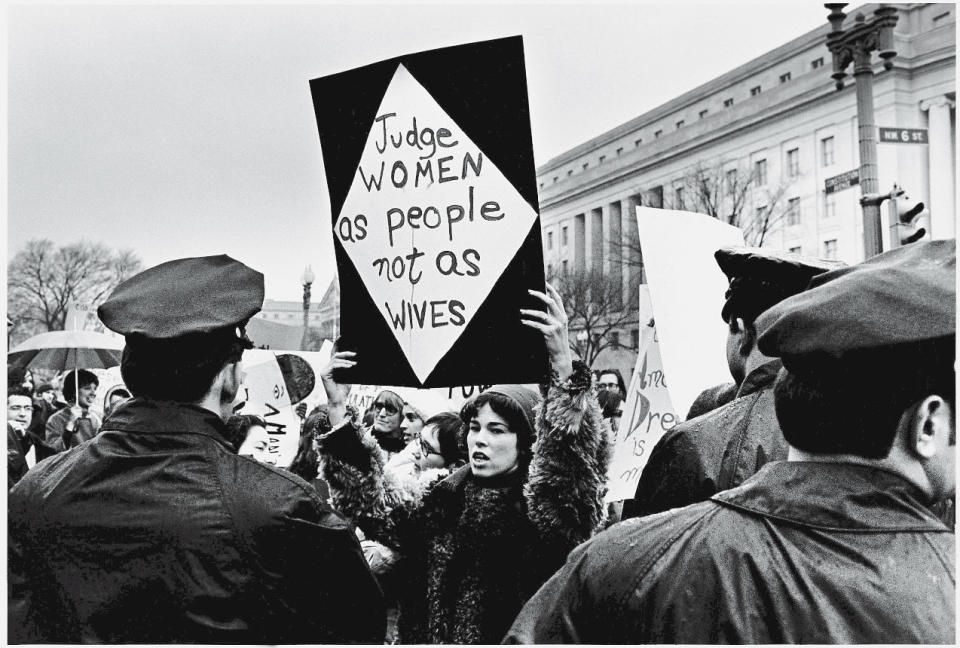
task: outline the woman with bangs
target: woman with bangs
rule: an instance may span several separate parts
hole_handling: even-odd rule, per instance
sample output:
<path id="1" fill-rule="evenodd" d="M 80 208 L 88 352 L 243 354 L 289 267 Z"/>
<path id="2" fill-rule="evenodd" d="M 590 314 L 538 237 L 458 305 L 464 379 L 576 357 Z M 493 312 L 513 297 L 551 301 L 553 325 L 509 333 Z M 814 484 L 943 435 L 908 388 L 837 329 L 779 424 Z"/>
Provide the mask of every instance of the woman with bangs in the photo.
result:
<path id="1" fill-rule="evenodd" d="M 529 291 L 546 305 L 547 311 L 521 310 L 522 323 L 543 333 L 552 366 L 551 383 L 540 388 L 546 397 L 520 385 L 497 385 L 469 400 L 461 410 L 461 444 L 470 463 L 430 485 L 419 499 L 399 501 L 389 495 L 389 475 L 384 472 L 385 459 L 373 435 L 360 430 L 348 421 L 321 440 L 322 467 L 336 508 L 353 519 L 368 537 L 390 548 L 396 557 L 393 582 L 399 604 L 399 643 L 499 643 L 525 601 L 563 564 L 568 551 L 591 536 L 602 524 L 604 487 L 608 461 L 608 432 L 592 389 L 589 368 L 571 359 L 567 331 L 567 320 L 559 294 L 548 285 L 549 294 Z"/>

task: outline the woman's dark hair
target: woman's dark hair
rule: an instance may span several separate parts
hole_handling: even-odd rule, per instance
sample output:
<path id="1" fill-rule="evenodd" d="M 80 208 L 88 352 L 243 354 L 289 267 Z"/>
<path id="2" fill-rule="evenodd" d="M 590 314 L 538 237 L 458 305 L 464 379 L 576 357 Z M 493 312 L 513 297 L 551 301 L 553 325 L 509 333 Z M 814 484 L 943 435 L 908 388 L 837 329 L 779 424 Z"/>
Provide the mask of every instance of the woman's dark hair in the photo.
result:
<path id="1" fill-rule="evenodd" d="M 535 432 L 531 430 L 525 413 L 520 405 L 514 400 L 497 392 L 483 392 L 465 403 L 460 412 L 460 418 L 463 425 L 460 434 L 460 443 L 462 452 L 467 456 L 467 446 L 466 439 L 471 420 L 476 417 L 480 409 L 485 405 L 489 405 L 494 412 L 505 420 L 510 430 L 517 435 L 517 444 L 520 467 L 525 470 L 532 456 L 532 447 L 535 440 Z"/>
<path id="2" fill-rule="evenodd" d="M 156 340 L 137 335 L 127 336 L 121 363 L 121 374 L 124 382 L 134 396 L 188 403 L 200 401 L 210 388 L 217 374 L 227 365 L 239 361 L 244 350 L 253 348 L 253 344 L 245 334 L 241 338 L 236 337 L 235 327 L 226 327 L 213 332 L 191 334 L 171 339 Z"/>
<path id="3" fill-rule="evenodd" d="M 954 337 L 948 339 L 886 349 L 881 352 L 874 350 L 847 353 L 842 359 L 817 358 L 798 367 L 796 359 L 788 365 L 788 371 L 780 373 L 774 388 L 776 414 L 784 437 L 791 446 L 815 454 L 850 454 L 873 459 L 885 458 L 893 446 L 901 416 L 929 395 L 938 395 L 955 408 Z"/>
<path id="4" fill-rule="evenodd" d="M 77 398 L 77 388 L 75 385 L 75 373 L 71 370 L 64 379 L 62 391 L 65 399 L 70 402 L 76 402 Z M 90 385 L 99 385 L 99 380 L 95 374 L 85 369 L 79 369 L 76 373 L 76 380 L 79 384 L 79 388 L 81 389 Z"/>
<path id="5" fill-rule="evenodd" d="M 618 415 L 618 410 L 622 399 L 621 394 L 607 390 L 600 390 L 597 396 L 598 402 L 601 408 L 603 418 L 609 418 Z"/>
<path id="6" fill-rule="evenodd" d="M 238 414 L 229 417 L 225 422 L 227 439 L 234 447 L 235 451 L 239 451 L 240 447 L 246 439 L 250 429 L 255 426 L 266 427 L 265 420 L 260 416 L 248 414 Z"/>
<path id="7" fill-rule="evenodd" d="M 318 427 L 317 423 L 322 423 L 320 414 L 314 414 L 315 420 L 309 426 L 310 417 L 306 420 L 302 429 L 296 454 L 288 469 L 292 473 L 297 475 L 308 482 L 312 482 L 319 475 L 319 457 L 314 448 L 313 440 L 314 428 Z"/>
<path id="8" fill-rule="evenodd" d="M 427 419 L 424 423 L 424 428 L 431 425 L 436 426 L 440 453 L 443 457 L 445 465 L 454 465 L 466 460 L 466 453 L 460 442 L 461 431 L 463 424 L 459 416 L 453 412 L 441 412 Z"/>

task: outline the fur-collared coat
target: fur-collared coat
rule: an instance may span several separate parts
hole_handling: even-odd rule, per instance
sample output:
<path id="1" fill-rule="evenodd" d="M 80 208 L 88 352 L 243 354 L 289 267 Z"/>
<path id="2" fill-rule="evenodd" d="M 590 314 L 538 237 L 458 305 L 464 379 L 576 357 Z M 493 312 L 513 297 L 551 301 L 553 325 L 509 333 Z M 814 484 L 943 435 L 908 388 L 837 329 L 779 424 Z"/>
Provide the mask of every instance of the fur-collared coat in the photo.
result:
<path id="1" fill-rule="evenodd" d="M 330 452 L 324 455 L 324 475 L 330 486 L 335 507 L 355 520 L 367 536 L 393 549 L 399 557 L 394 578 L 400 608 L 399 639 L 402 643 L 499 643 L 526 600 L 558 569 L 574 547 L 591 536 L 603 521 L 609 433 L 601 415 L 586 367 L 576 362 L 574 375 L 563 385 L 552 384 L 536 415 L 537 439 L 528 469 L 489 479 L 476 479 L 468 465 L 429 486 L 420 498 L 398 497 L 383 469 L 383 457 L 368 437 L 363 444 L 369 454 L 369 469 L 361 469 Z"/>

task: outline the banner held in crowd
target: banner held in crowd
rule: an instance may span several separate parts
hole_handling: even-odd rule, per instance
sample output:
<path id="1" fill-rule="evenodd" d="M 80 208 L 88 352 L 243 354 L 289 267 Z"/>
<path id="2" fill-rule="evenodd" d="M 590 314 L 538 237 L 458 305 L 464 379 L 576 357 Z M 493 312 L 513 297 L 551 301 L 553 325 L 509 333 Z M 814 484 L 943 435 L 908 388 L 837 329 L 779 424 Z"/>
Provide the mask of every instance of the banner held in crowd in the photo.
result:
<path id="1" fill-rule="evenodd" d="M 633 498 L 641 473 L 649 458 L 650 453 L 663 435 L 678 422 L 668 392 L 648 286 L 641 284 L 639 295 L 639 321 L 641 328 L 637 362 L 630 381 L 608 472 L 608 490 L 605 501 L 610 502 Z"/>
<path id="2" fill-rule="evenodd" d="M 434 387 L 480 382 L 536 382 L 545 378 L 547 363 L 542 338 L 519 322 L 519 309 L 539 307 L 526 290 L 544 288 L 539 220 L 521 37 L 516 37 L 406 55 L 310 82 L 331 199 L 332 226 L 341 290 L 341 348 L 358 352 L 358 366 L 344 372 L 345 382 Z"/>
<path id="3" fill-rule="evenodd" d="M 715 262 L 714 254 L 720 247 L 744 245 L 744 238 L 740 229 L 709 216 L 683 211 L 636 207 L 636 213 L 644 263 L 665 371 L 670 377 L 669 395 L 675 411 L 682 420 L 697 395 L 705 388 L 731 381 L 725 355 L 727 330 L 720 316 L 728 281 Z"/>

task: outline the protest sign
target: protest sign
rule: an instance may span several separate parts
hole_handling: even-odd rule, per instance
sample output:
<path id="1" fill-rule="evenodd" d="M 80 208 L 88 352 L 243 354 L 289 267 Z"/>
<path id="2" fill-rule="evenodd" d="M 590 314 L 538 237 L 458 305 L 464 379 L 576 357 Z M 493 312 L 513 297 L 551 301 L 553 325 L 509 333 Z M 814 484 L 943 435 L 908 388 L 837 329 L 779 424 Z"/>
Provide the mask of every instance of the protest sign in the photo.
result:
<path id="1" fill-rule="evenodd" d="M 606 501 L 610 502 L 633 498 L 642 471 L 652 450 L 666 431 L 673 427 L 678 421 L 672 406 L 663 367 L 648 286 L 641 284 L 639 299 L 639 322 L 641 329 L 637 363 L 632 375 L 624 404 L 620 425 L 612 451 L 612 457 L 609 468 Z"/>
<path id="2" fill-rule="evenodd" d="M 703 389 L 731 381 L 725 353 L 727 329 L 720 317 L 728 282 L 715 260 L 714 253 L 721 247 L 744 244 L 741 230 L 712 217 L 683 211 L 637 207 L 638 231 L 665 372 L 670 378 L 669 397 L 678 416 L 684 417 L 694 399 Z"/>
<path id="3" fill-rule="evenodd" d="M 521 37 L 515 37 L 411 54 L 310 81 L 330 197 L 333 235 L 341 290 L 341 349 L 358 352 L 358 365 L 343 372 L 344 383 L 385 383 L 415 387 L 437 387 L 479 382 L 540 382 L 548 370 L 542 335 L 520 324 L 519 308 L 543 308 L 526 290 L 544 288 L 542 252 Z"/>

